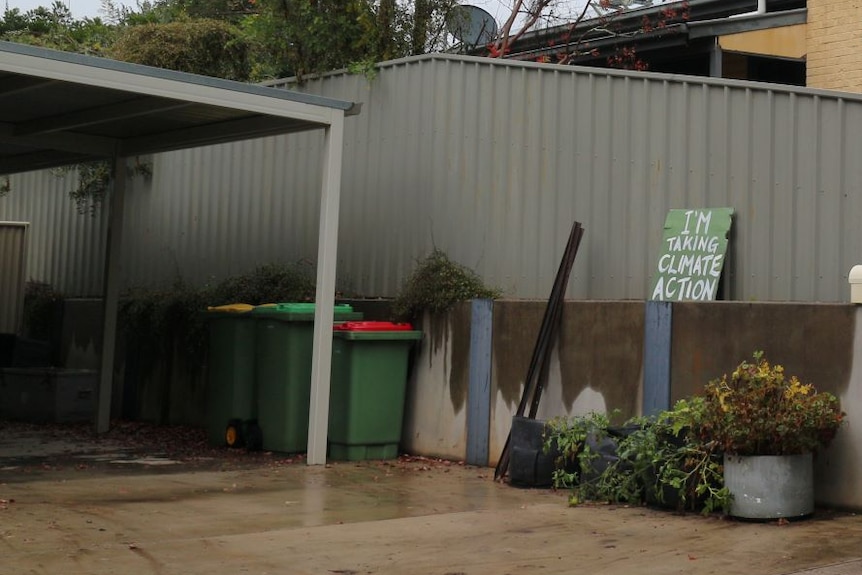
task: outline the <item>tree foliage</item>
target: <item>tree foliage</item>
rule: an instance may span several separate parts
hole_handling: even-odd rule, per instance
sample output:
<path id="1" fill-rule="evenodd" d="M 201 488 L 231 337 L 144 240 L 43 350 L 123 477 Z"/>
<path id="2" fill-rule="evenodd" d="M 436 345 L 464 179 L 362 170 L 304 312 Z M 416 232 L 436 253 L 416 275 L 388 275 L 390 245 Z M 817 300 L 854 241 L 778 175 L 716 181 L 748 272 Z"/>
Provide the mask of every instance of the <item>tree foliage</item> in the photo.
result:
<path id="1" fill-rule="evenodd" d="M 105 55 L 108 48 L 114 43 L 116 28 L 98 18 L 77 20 L 73 18 L 67 6 L 56 0 L 50 7 L 40 7 L 23 13 L 17 8 L 6 9 L 0 19 L 0 40 L 15 42 L 66 51 L 95 55 Z"/>
<path id="2" fill-rule="evenodd" d="M 585 56 L 595 61 L 596 57 L 603 59 L 606 66 L 613 68 L 644 70 L 649 66 L 639 56 L 633 47 L 625 44 L 625 40 L 645 33 L 654 32 L 689 19 L 689 0 L 638 0 L 619 2 L 608 0 L 514 0 L 511 10 L 494 39 L 487 46 L 487 55 L 494 57 L 505 57 L 511 55 L 513 46 L 528 32 L 540 28 L 555 31 L 545 39 L 542 53 L 536 57 L 539 61 L 570 64 Z M 630 22 L 623 24 L 625 18 L 637 4 L 645 7 L 659 4 L 669 4 L 641 15 L 633 26 Z M 613 38 L 623 40 L 612 49 L 603 54 L 591 45 L 591 40 Z"/>
<path id="3" fill-rule="evenodd" d="M 254 75 L 261 77 L 291 75 L 304 76 L 311 73 L 345 67 L 352 62 L 363 60 L 373 55 L 377 41 L 374 14 L 365 0 L 262 0 L 256 13 L 247 17 L 243 23 L 247 35 L 255 40 L 257 68 Z"/>
<path id="4" fill-rule="evenodd" d="M 60 2 L 23 13 L 16 9 L 6 10 L 0 22 L 0 39 L 114 58 L 214 76 L 253 81 L 278 77 L 307 75 L 342 68 L 366 70 L 375 62 L 452 48 L 445 23 L 458 0 L 138 0 L 135 7 L 114 4 L 114 0 L 103 0 L 104 18 L 74 20 L 66 6 Z M 632 28 L 617 25 L 630 10 L 626 4 L 600 0 L 513 0 L 511 11 L 501 23 L 499 34 L 484 47 L 486 55 L 501 57 L 509 55 L 513 45 L 533 29 L 557 27 L 558 35 L 548 41 L 554 56 L 540 56 L 545 61 L 568 63 L 594 51 L 589 41 L 597 35 L 628 37 L 687 20 L 687 1 L 654 0 L 668 5 Z M 636 54 L 626 46 L 603 55 L 608 66 L 640 69 L 645 67 Z"/>
<path id="5" fill-rule="evenodd" d="M 65 5 L 58 1 L 48 8 L 38 8 L 22 14 L 18 9 L 7 10 L 0 21 L 0 39 L 32 44 L 63 50 L 108 56 L 117 59 L 201 74 L 250 81 L 295 75 L 301 78 L 310 74 L 362 64 L 360 69 L 376 62 L 445 48 L 447 41 L 445 27 L 446 16 L 457 0 L 139 0 L 135 8 L 103 0 L 104 18 L 75 20 Z"/>
<path id="6" fill-rule="evenodd" d="M 124 27 L 109 53 L 116 59 L 163 68 L 237 80 L 248 80 L 250 76 L 250 44 L 237 27 L 227 22 L 213 19 L 192 19 L 165 23 L 148 23 Z"/>

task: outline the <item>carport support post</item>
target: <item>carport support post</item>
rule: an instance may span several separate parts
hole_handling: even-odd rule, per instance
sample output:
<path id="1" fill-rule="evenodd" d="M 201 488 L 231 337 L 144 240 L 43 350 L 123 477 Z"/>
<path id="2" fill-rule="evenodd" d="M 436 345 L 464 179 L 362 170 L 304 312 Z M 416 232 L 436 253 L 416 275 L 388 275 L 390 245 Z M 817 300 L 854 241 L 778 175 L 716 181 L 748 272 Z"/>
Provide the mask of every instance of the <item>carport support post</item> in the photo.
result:
<path id="1" fill-rule="evenodd" d="M 307 459 L 309 465 L 326 464 L 326 458 L 330 389 L 332 338 L 332 325 L 334 317 L 336 265 L 343 140 L 344 113 L 333 109 L 331 123 L 325 130 L 323 153 L 323 168 L 320 210 L 320 222 L 317 266 L 316 306 L 313 336 L 313 343 Z"/>
<path id="2" fill-rule="evenodd" d="M 109 431 L 115 350 L 119 289 L 119 280 L 120 252 L 125 189 L 125 158 L 117 155 L 113 158 L 112 173 L 112 187 L 109 199 L 109 218 L 107 230 L 103 295 L 103 319 L 102 346 L 96 429 L 97 434 Z"/>

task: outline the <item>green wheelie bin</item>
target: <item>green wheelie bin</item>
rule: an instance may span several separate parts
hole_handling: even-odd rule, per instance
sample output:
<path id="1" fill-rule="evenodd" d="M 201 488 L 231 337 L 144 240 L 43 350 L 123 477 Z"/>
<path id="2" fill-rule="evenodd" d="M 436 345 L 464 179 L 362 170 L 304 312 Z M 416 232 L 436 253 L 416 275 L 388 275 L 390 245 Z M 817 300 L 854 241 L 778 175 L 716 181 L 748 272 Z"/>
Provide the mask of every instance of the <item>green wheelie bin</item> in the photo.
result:
<path id="1" fill-rule="evenodd" d="M 330 458 L 338 460 L 390 459 L 397 457 L 402 429 L 410 347 L 423 336 L 421 331 L 413 331 L 411 324 L 384 322 L 348 322 L 334 326 L 331 387 L 328 432 Z"/>
<path id="2" fill-rule="evenodd" d="M 307 450 L 309 416 L 315 303 L 281 303 L 276 305 L 259 306 L 253 310 L 256 329 L 256 347 L 257 419 L 262 435 L 262 445 L 265 450 L 290 453 L 303 452 Z M 334 311 L 334 322 L 362 319 L 362 314 L 354 311 L 350 305 L 336 305 Z"/>
<path id="3" fill-rule="evenodd" d="M 205 417 L 208 442 L 215 446 L 246 447 L 252 450 L 260 448 L 260 434 L 257 425 L 257 398 L 254 375 L 255 363 L 255 324 L 250 312 L 254 307 L 245 303 L 208 308 L 207 315 L 209 336 L 208 375 L 206 392 Z"/>

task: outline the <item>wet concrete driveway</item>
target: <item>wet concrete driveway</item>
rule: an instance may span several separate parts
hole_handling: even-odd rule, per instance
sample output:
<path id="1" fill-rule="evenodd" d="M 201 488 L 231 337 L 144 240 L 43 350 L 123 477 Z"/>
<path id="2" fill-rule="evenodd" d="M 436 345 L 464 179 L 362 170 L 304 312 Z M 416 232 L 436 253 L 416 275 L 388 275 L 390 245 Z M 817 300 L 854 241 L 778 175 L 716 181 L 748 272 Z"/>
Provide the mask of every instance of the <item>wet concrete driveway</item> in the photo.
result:
<path id="1" fill-rule="evenodd" d="M 821 511 L 815 518 L 783 525 L 750 523 L 621 506 L 567 507 L 564 494 L 543 490 L 522 490 L 492 482 L 493 470 L 423 459 L 311 467 L 270 454 L 242 461 L 212 456 L 181 460 L 105 442 L 95 445 L 49 438 L 34 430 L 6 430 L 0 442 L 0 574 L 357 574 L 404 573 L 451 575 L 558 573 L 619 574 L 788 574 L 810 569 L 809 575 L 841 575 L 862 572 L 862 516 Z"/>

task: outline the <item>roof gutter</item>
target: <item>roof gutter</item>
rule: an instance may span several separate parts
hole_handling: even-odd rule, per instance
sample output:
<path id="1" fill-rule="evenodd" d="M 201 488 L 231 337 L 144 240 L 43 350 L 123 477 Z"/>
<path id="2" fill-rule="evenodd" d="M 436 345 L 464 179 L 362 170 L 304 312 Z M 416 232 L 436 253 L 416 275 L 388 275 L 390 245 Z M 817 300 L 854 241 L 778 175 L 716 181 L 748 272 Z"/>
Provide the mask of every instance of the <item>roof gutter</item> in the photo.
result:
<path id="1" fill-rule="evenodd" d="M 592 51 L 623 44 L 635 44 L 641 46 L 642 51 L 673 46 L 685 45 L 688 40 L 688 27 L 684 24 L 674 24 L 658 30 L 631 35 L 610 35 L 558 44 L 551 46 L 509 54 L 506 58 L 516 60 L 533 60 L 546 56 L 550 56 L 580 49 L 584 54 L 570 58 L 569 63 L 576 63 L 597 59 L 591 53 Z"/>
<path id="2" fill-rule="evenodd" d="M 803 24 L 807 23 L 807 8 L 796 9 L 778 12 L 769 12 L 763 15 L 748 16 L 748 18 L 734 19 L 726 18 L 700 21 L 687 23 L 689 39 L 718 36 L 765 29 Z"/>
<path id="3" fill-rule="evenodd" d="M 771 15 L 800 8 L 804 10 L 804 2 L 800 0 L 689 0 L 688 5 L 689 17 L 683 22 L 676 22 L 675 24 L 694 24 L 704 21 L 726 20 L 738 16 L 756 16 Z M 582 36 L 583 41 L 596 41 L 591 29 L 601 29 L 605 24 L 601 18 L 584 19 L 573 27 L 569 24 L 530 31 L 510 46 L 513 54 L 505 57 L 523 58 L 525 54 L 531 53 L 541 54 L 546 46 L 564 36 Z M 658 16 L 664 9 L 684 5 L 679 1 L 673 1 L 647 7 L 621 11 L 610 17 L 614 21 L 618 37 L 635 34 L 641 36 L 642 18 Z M 483 48 L 478 48 L 474 53 L 478 55 L 483 54 Z M 771 12 L 766 12 L 767 2 L 770 6 Z"/>

